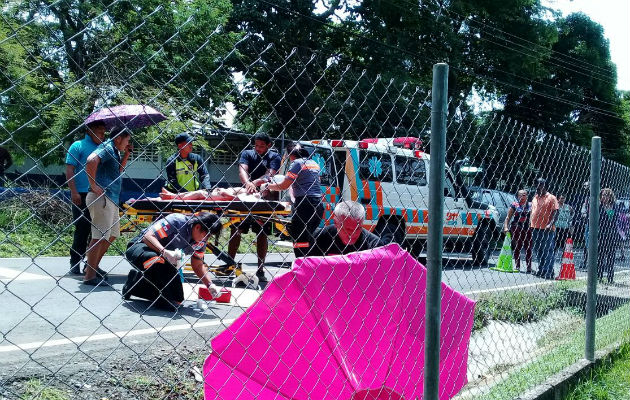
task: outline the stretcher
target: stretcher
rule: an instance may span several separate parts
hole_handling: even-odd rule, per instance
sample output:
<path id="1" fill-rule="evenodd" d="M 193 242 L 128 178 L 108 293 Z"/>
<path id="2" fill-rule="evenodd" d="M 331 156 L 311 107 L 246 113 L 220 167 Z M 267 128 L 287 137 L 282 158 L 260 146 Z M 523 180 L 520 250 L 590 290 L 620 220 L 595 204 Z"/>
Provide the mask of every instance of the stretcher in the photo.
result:
<path id="1" fill-rule="evenodd" d="M 227 219 L 223 224 L 224 229 L 242 222 L 247 218 L 251 218 L 262 225 L 272 223 L 279 237 L 289 237 L 287 226 L 290 221 L 290 206 L 284 202 L 264 200 L 256 201 L 242 201 L 237 199 L 228 201 L 202 200 L 164 200 L 147 198 L 145 199 L 131 199 L 123 204 L 123 210 L 120 214 L 128 220 L 121 227 L 121 232 L 132 232 L 138 230 L 141 223 L 150 223 L 166 215 L 173 213 L 191 214 L 199 212 L 212 212 L 223 218 Z M 215 244 L 207 243 L 207 249 L 232 268 L 227 271 L 220 271 L 211 268 L 215 273 L 220 272 L 227 273 L 227 277 L 238 270 L 238 265 L 232 258 L 218 249 L 218 237 Z M 189 265 L 184 270 L 191 270 Z"/>

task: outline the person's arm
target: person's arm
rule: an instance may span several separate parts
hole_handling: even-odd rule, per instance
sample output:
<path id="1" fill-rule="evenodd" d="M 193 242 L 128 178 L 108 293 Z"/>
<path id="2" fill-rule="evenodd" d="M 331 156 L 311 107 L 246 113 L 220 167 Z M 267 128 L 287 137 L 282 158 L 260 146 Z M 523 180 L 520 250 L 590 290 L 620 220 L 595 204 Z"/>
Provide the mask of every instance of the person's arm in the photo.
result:
<path id="1" fill-rule="evenodd" d="M 88 158 L 85 168 L 85 171 L 88 178 L 91 190 L 98 196 L 103 195 L 104 191 L 96 181 L 95 179 L 98 166 L 100 162 L 100 157 L 93 152 Z"/>
<path id="2" fill-rule="evenodd" d="M 122 173 L 127 163 L 133 147 L 131 143 L 129 143 L 123 154 L 119 171 Z"/>
<path id="3" fill-rule="evenodd" d="M 261 192 L 267 189 L 271 190 L 280 191 L 288 189 L 296 179 L 302 167 L 302 166 L 298 161 L 294 161 L 289 168 L 283 181 L 279 183 L 269 183 L 261 185 Z"/>
<path id="4" fill-rule="evenodd" d="M 166 249 L 159 241 L 155 234 L 149 231 L 148 231 L 144 234 L 142 238 L 142 242 L 146 244 L 150 249 L 154 251 L 158 254 L 163 254 L 163 253 Z"/>
<path id="5" fill-rule="evenodd" d="M 76 185 L 74 180 L 75 170 L 74 165 L 66 164 L 66 169 L 65 173 L 68 184 L 71 194 L 71 200 L 73 204 L 77 205 L 77 206 L 81 204 L 81 197 L 76 188 Z"/>
<path id="6" fill-rule="evenodd" d="M 550 219 L 550 223 L 547 225 L 545 229 L 552 229 L 555 225 L 558 215 L 558 209 L 555 209 L 551 211 Z"/>
<path id="7" fill-rule="evenodd" d="M 212 284 L 212 282 L 208 276 L 208 269 L 204 263 L 202 259 L 193 256 L 191 259 L 191 264 L 193 271 L 206 287 L 210 287 Z"/>
<path id="8" fill-rule="evenodd" d="M 182 188 L 177 179 L 175 163 L 176 163 L 177 156 L 168 158 L 166 168 L 167 180 L 168 184 L 174 192 L 181 192 L 183 188 Z"/>
<path id="9" fill-rule="evenodd" d="M 200 188 L 208 190 L 212 189 L 211 188 L 210 179 L 207 167 L 205 162 L 203 162 L 203 159 L 199 156 L 197 172 L 199 176 Z"/>
<path id="10" fill-rule="evenodd" d="M 239 165 L 239 177 L 248 194 L 252 194 L 252 193 L 256 192 L 257 187 L 254 183 L 250 181 L 248 169 L 248 165 L 243 163 L 242 163 L 240 164 Z"/>
<path id="11" fill-rule="evenodd" d="M 169 250 L 164 247 L 156 236 L 154 232 L 150 229 L 143 235 L 142 242 L 146 244 L 150 249 L 161 255 L 171 264 L 175 266 L 180 259 L 180 254 L 174 250 Z"/>
<path id="12" fill-rule="evenodd" d="M 504 232 L 508 232 L 509 230 L 509 226 L 514 213 L 514 208 L 512 207 L 510 207 L 508 211 L 507 215 L 504 222 Z"/>
<path id="13" fill-rule="evenodd" d="M 282 191 L 287 189 L 291 186 L 294 181 L 294 179 L 290 179 L 287 175 L 284 180 L 282 182 L 278 183 L 268 183 L 261 185 L 261 191 L 264 191 L 266 189 L 277 191 Z"/>

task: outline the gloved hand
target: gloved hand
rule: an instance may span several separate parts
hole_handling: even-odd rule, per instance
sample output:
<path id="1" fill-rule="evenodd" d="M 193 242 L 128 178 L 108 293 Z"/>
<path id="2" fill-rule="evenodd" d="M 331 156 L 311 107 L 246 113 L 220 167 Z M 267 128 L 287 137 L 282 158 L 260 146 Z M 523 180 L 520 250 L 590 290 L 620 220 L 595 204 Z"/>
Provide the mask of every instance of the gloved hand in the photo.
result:
<path id="1" fill-rule="evenodd" d="M 211 284 L 207 286 L 207 287 L 213 299 L 219 297 L 221 294 L 221 288 L 213 284 Z"/>
<path id="2" fill-rule="evenodd" d="M 175 266 L 177 266 L 178 262 L 179 261 L 181 257 L 181 253 L 178 249 L 174 250 L 170 250 L 164 249 L 163 254 L 164 258 L 171 264 Z"/>

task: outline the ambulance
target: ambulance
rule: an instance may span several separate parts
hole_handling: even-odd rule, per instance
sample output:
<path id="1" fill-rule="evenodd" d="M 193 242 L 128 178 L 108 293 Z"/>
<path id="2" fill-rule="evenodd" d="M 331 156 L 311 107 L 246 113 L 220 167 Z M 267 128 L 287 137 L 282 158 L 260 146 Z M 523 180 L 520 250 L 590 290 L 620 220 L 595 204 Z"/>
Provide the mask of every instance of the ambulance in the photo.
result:
<path id="1" fill-rule="evenodd" d="M 324 195 L 325 214 L 323 224 L 332 224 L 332 212 L 337 202 L 344 200 L 352 200 L 362 204 L 366 211 L 364 227 L 382 238 L 384 242 L 397 242 L 416 254 L 422 252 L 427 238 L 429 215 L 428 210 L 430 163 L 430 155 L 422 151 L 420 139 L 411 137 L 365 139 L 357 141 L 341 140 L 325 140 L 301 141 L 300 144 L 310 152 L 312 158 L 320 165 L 322 191 Z M 457 183 L 449 167 L 445 166 L 446 176 L 444 194 L 444 239 L 450 243 L 460 243 L 471 253 L 473 265 L 485 265 L 500 234 L 500 223 L 497 210 L 493 206 L 474 201 L 468 194 L 464 185 Z"/>

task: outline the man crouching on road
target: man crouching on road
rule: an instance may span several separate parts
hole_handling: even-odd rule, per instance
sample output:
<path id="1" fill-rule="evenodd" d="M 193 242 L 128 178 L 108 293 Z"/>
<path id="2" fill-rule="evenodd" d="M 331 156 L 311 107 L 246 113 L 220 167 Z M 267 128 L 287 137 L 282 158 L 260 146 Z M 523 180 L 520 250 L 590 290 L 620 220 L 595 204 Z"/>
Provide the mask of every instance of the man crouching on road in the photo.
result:
<path id="1" fill-rule="evenodd" d="M 220 288 L 212 284 L 208 276 L 208 272 L 203 260 L 207 241 L 211 235 L 219 235 L 222 225 L 218 217 L 214 214 L 203 212 L 194 215 L 170 214 L 154 223 L 129 242 L 125 255 L 127 259 L 137 270 L 130 271 L 122 293 L 125 300 L 129 299 L 131 295 L 151 301 L 157 307 L 173 311 L 184 300 L 183 285 L 180 277 L 178 265 L 182 253 L 188 256 L 192 256 L 191 263 L 193 270 L 214 297 L 220 295 Z"/>

